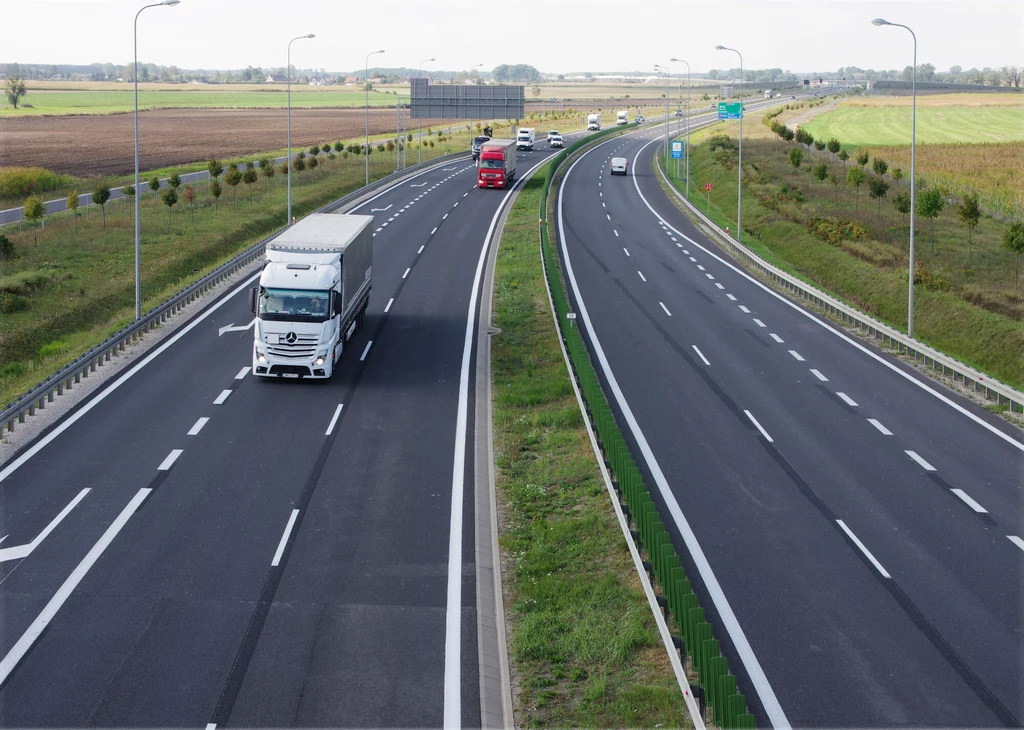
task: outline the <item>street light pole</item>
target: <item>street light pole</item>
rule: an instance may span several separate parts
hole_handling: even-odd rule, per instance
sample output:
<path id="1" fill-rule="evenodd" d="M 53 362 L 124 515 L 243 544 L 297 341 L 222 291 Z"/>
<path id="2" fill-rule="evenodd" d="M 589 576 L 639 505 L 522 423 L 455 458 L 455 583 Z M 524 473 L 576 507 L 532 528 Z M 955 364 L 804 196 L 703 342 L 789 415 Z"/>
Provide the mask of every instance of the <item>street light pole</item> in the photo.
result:
<path id="1" fill-rule="evenodd" d="M 911 183 L 910 200 L 910 221 L 908 295 L 908 335 L 914 339 L 914 289 L 915 267 L 915 184 L 916 180 L 915 169 L 916 123 L 916 64 L 917 46 L 916 35 L 908 26 L 887 21 L 881 18 L 876 18 L 871 21 L 874 26 L 888 25 L 905 28 L 912 35 L 913 41 L 912 116 L 911 163 L 910 179 Z"/>
<path id="2" fill-rule="evenodd" d="M 418 163 L 422 163 L 422 118 L 420 118 L 418 129 L 418 155 L 417 159 Z M 435 62 L 435 58 L 422 60 L 419 69 L 419 75 L 421 79 L 423 75 L 422 68 L 424 63 L 429 62 Z"/>
<path id="3" fill-rule="evenodd" d="M 290 40 L 287 47 L 287 65 L 286 69 L 287 77 L 287 145 L 286 166 L 287 170 L 286 174 L 287 180 L 287 211 L 286 226 L 290 226 L 292 222 L 291 181 L 291 134 L 290 111 L 290 48 L 291 44 L 294 40 L 315 38 L 314 34 L 309 34 L 297 37 Z"/>
<path id="4" fill-rule="evenodd" d="M 690 66 L 687 61 L 680 59 L 672 58 L 671 62 L 677 62 L 686 64 L 687 68 L 687 94 L 686 117 L 686 148 L 685 161 L 686 197 L 689 201 L 689 180 L 690 158 L 690 126 L 691 122 L 690 117 L 691 113 L 690 104 L 690 96 L 691 92 L 690 79 Z"/>
<path id="5" fill-rule="evenodd" d="M 738 166 L 737 224 L 736 240 L 742 244 L 742 135 L 743 113 L 742 93 L 743 79 L 743 63 L 742 56 L 738 50 L 729 48 L 719 45 L 715 50 L 728 50 L 738 54 L 740 62 L 740 77 L 739 81 L 740 91 L 740 110 Z"/>
<path id="6" fill-rule="evenodd" d="M 164 5 L 171 6 L 179 4 L 180 0 L 163 0 L 162 2 L 146 5 L 137 12 L 134 22 L 134 90 L 135 110 L 134 114 L 135 134 L 135 152 L 134 156 L 135 170 L 134 196 L 135 200 L 135 320 L 141 319 L 141 236 L 140 213 L 139 131 L 138 122 L 138 82 L 137 37 L 137 20 L 142 11 L 148 8 Z"/>
<path id="7" fill-rule="evenodd" d="M 384 50 L 378 50 L 367 54 L 365 61 L 365 76 L 364 81 L 365 103 L 365 145 L 364 149 L 365 165 L 365 185 L 369 185 L 369 172 L 368 165 L 370 150 L 368 136 L 368 92 L 369 88 L 368 69 L 368 60 L 370 56 L 384 53 Z"/>
<path id="8" fill-rule="evenodd" d="M 665 73 L 666 77 L 665 93 L 666 105 L 665 135 L 664 152 L 665 159 L 664 166 L 666 173 L 668 169 L 669 149 L 669 130 L 671 118 L 669 112 L 669 73 L 666 67 L 657 64 L 653 67 L 657 70 Z"/>

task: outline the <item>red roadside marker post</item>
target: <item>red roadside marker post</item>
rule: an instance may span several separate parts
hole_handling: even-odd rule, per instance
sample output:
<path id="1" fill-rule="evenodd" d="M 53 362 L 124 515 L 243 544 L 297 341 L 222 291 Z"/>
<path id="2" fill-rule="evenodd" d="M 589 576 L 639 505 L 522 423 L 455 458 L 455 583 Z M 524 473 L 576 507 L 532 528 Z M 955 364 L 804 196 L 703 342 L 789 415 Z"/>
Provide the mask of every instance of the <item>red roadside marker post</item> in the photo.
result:
<path id="1" fill-rule="evenodd" d="M 707 192 L 707 210 L 708 216 L 710 213 L 710 192 L 712 189 L 712 183 L 709 182 L 705 184 L 705 188 Z"/>

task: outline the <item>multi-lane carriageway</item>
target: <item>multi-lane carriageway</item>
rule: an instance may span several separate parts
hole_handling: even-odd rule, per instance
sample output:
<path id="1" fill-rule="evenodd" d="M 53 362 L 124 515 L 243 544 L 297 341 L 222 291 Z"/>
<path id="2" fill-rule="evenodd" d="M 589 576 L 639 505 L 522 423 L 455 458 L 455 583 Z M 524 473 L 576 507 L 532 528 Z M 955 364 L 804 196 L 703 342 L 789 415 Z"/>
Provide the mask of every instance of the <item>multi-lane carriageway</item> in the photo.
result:
<path id="1" fill-rule="evenodd" d="M 474 497 L 477 403 L 475 320 L 486 239 L 505 193 L 473 190 L 474 168 L 462 161 L 434 168 L 379 194 L 356 211 L 376 215 L 375 289 L 365 325 L 330 383 L 254 381 L 249 374 L 251 330 L 220 330 L 249 321 L 245 281 L 131 366 L 0 471 L 4 539 L 0 544 L 0 723 L 10 726 L 159 725 L 477 726 L 482 724 L 477 519 Z M 1008 725 L 1021 716 L 1021 458 L 1017 436 L 991 416 L 842 335 L 750 279 L 686 222 L 659 190 L 650 159 L 661 132 L 655 126 L 604 143 L 582 158 L 565 179 L 559 204 L 560 243 L 583 326 L 617 409 L 681 542 L 695 557 L 691 569 L 748 698 L 762 720 L 783 725 Z M 630 158 L 631 176 L 608 178 L 611 151 Z M 542 146 L 519 159 L 520 175 L 548 155 Z"/>

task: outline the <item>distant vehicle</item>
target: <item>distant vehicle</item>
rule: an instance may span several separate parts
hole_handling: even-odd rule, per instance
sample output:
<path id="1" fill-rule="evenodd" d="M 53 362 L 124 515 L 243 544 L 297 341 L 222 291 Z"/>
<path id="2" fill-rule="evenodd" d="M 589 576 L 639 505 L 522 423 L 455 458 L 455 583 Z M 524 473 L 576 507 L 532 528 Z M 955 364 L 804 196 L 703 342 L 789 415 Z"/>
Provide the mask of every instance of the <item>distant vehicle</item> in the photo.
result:
<path id="1" fill-rule="evenodd" d="M 250 307 L 255 316 L 252 371 L 255 376 L 286 378 L 329 378 L 348 341 L 363 322 L 371 291 L 373 217 L 364 215 L 312 214 L 287 229 L 266 245 L 266 259 L 258 286 L 250 290 Z"/>
<path id="2" fill-rule="evenodd" d="M 646 120 L 643 114 L 638 114 L 636 118 L 637 125 L 638 124 L 643 124 Z"/>
<path id="3" fill-rule="evenodd" d="M 547 134 L 549 142 L 551 138 L 557 136 L 561 136 L 559 131 L 555 130 L 549 130 Z"/>
<path id="4" fill-rule="evenodd" d="M 513 182 L 516 170 L 516 158 L 515 149 L 517 142 L 513 140 L 492 140 L 482 145 L 478 167 L 478 188 L 505 188 Z"/>
<path id="5" fill-rule="evenodd" d="M 674 115 L 678 117 L 682 117 L 683 115 L 682 109 L 676 109 Z"/>
<path id="6" fill-rule="evenodd" d="M 599 131 L 601 128 L 601 120 L 599 114 L 589 114 L 587 119 L 588 123 L 587 127 L 588 131 Z"/>
<path id="7" fill-rule="evenodd" d="M 626 158 L 617 157 L 611 159 L 611 174 L 617 174 L 628 175 L 628 162 Z"/>
<path id="8" fill-rule="evenodd" d="M 472 157 L 473 161 L 479 160 L 481 146 L 485 143 L 490 141 L 491 137 L 485 135 L 475 136 L 472 141 L 471 146 Z"/>
<path id="9" fill-rule="evenodd" d="M 794 94 L 792 97 L 791 95 L 791 99 L 792 99 L 796 100 L 794 99 L 796 98 Z"/>
<path id="10" fill-rule="evenodd" d="M 628 110 L 622 110 L 617 113 L 617 117 L 616 122 L 617 125 L 625 125 L 629 123 L 628 116 Z"/>
<path id="11" fill-rule="evenodd" d="M 764 98 L 769 99 L 773 97 L 773 94 L 771 90 L 766 90 L 764 93 Z"/>
<path id="12" fill-rule="evenodd" d="M 549 145 L 552 147 L 556 147 L 561 148 L 564 146 L 562 136 L 556 133 L 554 136 L 549 137 Z"/>
<path id="13" fill-rule="evenodd" d="M 519 150 L 532 150 L 534 146 L 535 136 L 535 130 L 532 128 L 519 128 L 516 140 L 516 148 Z"/>

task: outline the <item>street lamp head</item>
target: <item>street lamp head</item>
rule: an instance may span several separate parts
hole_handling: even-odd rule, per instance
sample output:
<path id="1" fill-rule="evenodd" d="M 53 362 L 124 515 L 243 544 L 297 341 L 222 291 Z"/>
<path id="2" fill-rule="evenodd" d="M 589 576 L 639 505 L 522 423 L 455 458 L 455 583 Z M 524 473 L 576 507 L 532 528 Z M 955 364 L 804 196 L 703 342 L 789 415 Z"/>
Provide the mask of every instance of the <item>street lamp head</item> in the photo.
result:
<path id="1" fill-rule="evenodd" d="M 383 54 L 385 52 L 383 49 L 381 50 L 374 52 L 378 54 Z"/>
<path id="2" fill-rule="evenodd" d="M 722 45 L 718 45 L 714 48 L 717 50 L 728 50 Z"/>
<path id="3" fill-rule="evenodd" d="M 313 33 L 303 36 L 303 38 L 310 39 L 315 38 L 315 34 L 311 34 Z"/>
<path id="4" fill-rule="evenodd" d="M 435 58 L 429 58 L 431 59 L 426 59 L 422 62 L 424 63 L 429 62 L 435 62 L 436 60 Z"/>
<path id="5" fill-rule="evenodd" d="M 162 5 L 170 6 L 174 6 L 179 4 L 181 0 L 163 0 Z"/>
<path id="6" fill-rule="evenodd" d="M 876 18 L 871 21 L 873 25 L 877 26 L 890 25 L 891 23 L 881 18 Z"/>

